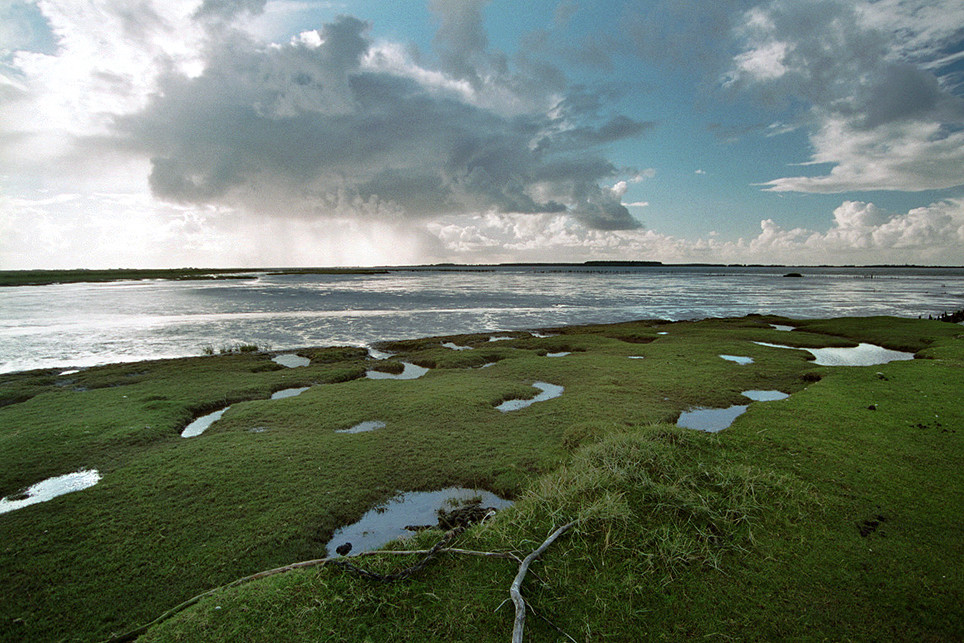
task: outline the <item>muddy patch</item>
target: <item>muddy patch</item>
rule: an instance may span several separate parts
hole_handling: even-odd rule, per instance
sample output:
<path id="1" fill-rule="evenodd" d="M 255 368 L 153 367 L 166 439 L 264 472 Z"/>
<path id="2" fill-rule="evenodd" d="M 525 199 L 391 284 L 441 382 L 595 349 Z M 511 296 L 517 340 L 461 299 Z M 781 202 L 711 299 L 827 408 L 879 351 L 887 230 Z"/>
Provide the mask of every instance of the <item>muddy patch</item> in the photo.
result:
<path id="1" fill-rule="evenodd" d="M 535 403 L 545 401 L 559 397 L 564 391 L 564 387 L 557 385 L 537 381 L 531 385 L 543 392 L 530 399 L 518 399 L 508 400 L 495 407 L 502 412 L 506 412 L 519 410 L 527 407 Z"/>
<path id="2" fill-rule="evenodd" d="M 419 529 L 438 526 L 443 518 L 459 507 L 475 505 L 484 508 L 502 509 L 513 504 L 485 490 L 459 488 L 454 487 L 436 491 L 404 493 L 369 511 L 356 523 L 336 530 L 327 545 L 328 555 L 339 555 L 354 554 L 378 548 L 393 540 L 406 538 Z"/>
<path id="3" fill-rule="evenodd" d="M 35 504 L 48 501 L 59 496 L 88 488 L 100 482 L 101 476 L 97 470 L 81 470 L 76 472 L 46 479 L 31 486 L 22 492 L 0 499 L 0 514 L 12 511 Z"/>

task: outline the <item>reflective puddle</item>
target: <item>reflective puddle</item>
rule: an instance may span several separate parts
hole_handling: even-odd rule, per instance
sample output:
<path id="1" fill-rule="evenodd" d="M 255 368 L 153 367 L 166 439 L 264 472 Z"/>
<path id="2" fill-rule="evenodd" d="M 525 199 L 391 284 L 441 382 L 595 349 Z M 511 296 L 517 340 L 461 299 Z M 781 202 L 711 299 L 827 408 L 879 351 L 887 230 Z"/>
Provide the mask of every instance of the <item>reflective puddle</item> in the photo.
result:
<path id="1" fill-rule="evenodd" d="M 719 357 L 725 360 L 734 362 L 741 365 L 745 365 L 753 363 L 753 359 L 749 357 L 742 356 L 724 355 L 719 355 Z"/>
<path id="2" fill-rule="evenodd" d="M 385 379 L 408 380 L 416 379 L 426 374 L 430 369 L 422 367 L 406 362 L 402 362 L 404 369 L 401 373 L 393 373 L 371 370 L 366 371 L 366 377 L 370 379 Z"/>
<path id="3" fill-rule="evenodd" d="M 776 401 L 788 398 L 790 395 L 777 390 L 748 390 L 741 393 L 743 396 L 755 401 Z"/>
<path id="4" fill-rule="evenodd" d="M 368 353 L 370 358 L 377 360 L 383 360 L 388 358 L 394 355 L 394 353 L 383 351 L 368 347 Z"/>
<path id="5" fill-rule="evenodd" d="M 711 408 L 699 407 L 683 412 L 677 421 L 677 426 L 709 432 L 718 432 L 729 427 L 734 421 L 748 409 L 748 405 L 736 405 L 726 408 Z M 752 401 L 775 401 L 785 399 L 790 395 L 777 390 L 747 390 L 740 393 Z"/>
<path id="6" fill-rule="evenodd" d="M 270 399 L 274 400 L 288 398 L 297 396 L 306 391 L 311 387 L 302 387 L 300 388 L 295 388 L 283 389 L 276 392 L 272 394 Z"/>
<path id="7" fill-rule="evenodd" d="M 465 346 L 457 345 L 452 342 L 448 342 L 441 344 L 444 347 L 449 349 L 458 351 L 471 350 L 474 348 L 470 346 Z"/>
<path id="8" fill-rule="evenodd" d="M 795 327 L 787 325 L 773 324 L 769 325 L 774 329 L 780 331 L 785 331 L 787 332 L 795 330 Z"/>
<path id="9" fill-rule="evenodd" d="M 186 438 L 195 437 L 201 434 L 205 431 L 215 422 L 220 419 L 223 415 L 230 407 L 229 406 L 212 413 L 202 416 L 194 420 L 182 430 L 181 437 Z"/>
<path id="10" fill-rule="evenodd" d="M 386 503 L 367 512 L 358 522 L 336 530 L 327 545 L 328 554 L 332 556 L 342 552 L 346 543 L 350 543 L 350 554 L 376 549 L 393 540 L 405 538 L 415 533 L 406 526 L 437 525 L 439 509 L 451 510 L 459 505 L 478 500 L 482 507 L 501 509 L 511 506 L 512 502 L 500 498 L 489 491 L 454 487 L 430 492 L 411 492 L 400 494 Z"/>
<path id="11" fill-rule="evenodd" d="M 572 353 L 568 351 L 565 351 L 561 352 L 547 353 L 546 357 L 562 357 L 567 356 L 571 354 Z"/>
<path id="12" fill-rule="evenodd" d="M 543 391 L 531 399 L 520 400 L 522 399 L 507 400 L 496 407 L 499 411 L 506 412 L 518 410 L 525 408 L 537 402 L 540 402 L 559 397 L 564 391 L 564 387 L 552 384 L 537 381 L 532 384 L 532 386 Z"/>
<path id="13" fill-rule="evenodd" d="M 310 359 L 294 354 L 284 354 L 273 357 L 272 361 L 281 365 L 289 368 L 304 367 L 310 365 Z"/>
<path id="14" fill-rule="evenodd" d="M 728 408 L 715 409 L 698 407 L 682 413 L 677 421 L 677 426 L 709 432 L 717 432 L 729 427 L 736 418 L 747 410 L 748 405 L 735 405 Z"/>
<path id="15" fill-rule="evenodd" d="M 814 363 L 818 365 L 831 366 L 867 366 L 884 364 L 893 361 L 911 360 L 915 358 L 913 353 L 892 350 L 866 343 L 860 343 L 857 347 L 843 348 L 836 347 L 820 348 L 804 348 L 761 342 L 753 342 L 759 345 L 775 348 L 809 351 L 814 357 Z"/>
<path id="16" fill-rule="evenodd" d="M 335 433 L 342 433 L 351 434 L 372 431 L 378 429 L 385 428 L 386 423 L 381 421 L 366 421 L 355 425 L 347 429 L 336 430 Z"/>
<path id="17" fill-rule="evenodd" d="M 76 472 L 46 479 L 31 486 L 24 492 L 0 499 L 0 514 L 50 500 L 55 497 L 88 488 L 96 484 L 102 478 L 97 470 L 81 470 Z"/>

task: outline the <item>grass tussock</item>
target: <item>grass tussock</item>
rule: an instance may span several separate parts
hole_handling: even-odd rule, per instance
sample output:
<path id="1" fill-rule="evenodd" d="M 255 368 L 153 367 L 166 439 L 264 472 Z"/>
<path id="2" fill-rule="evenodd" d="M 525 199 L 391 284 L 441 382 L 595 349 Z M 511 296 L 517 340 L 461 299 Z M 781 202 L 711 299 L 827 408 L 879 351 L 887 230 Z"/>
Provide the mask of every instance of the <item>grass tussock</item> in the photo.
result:
<path id="1" fill-rule="evenodd" d="M 570 464 L 543 478 L 522 497 L 511 531 L 522 525 L 537 533 L 547 525 L 577 520 L 577 532 L 585 538 L 602 539 L 607 547 L 626 548 L 643 561 L 647 569 L 669 578 L 683 567 L 694 565 L 720 569 L 723 555 L 753 546 L 755 530 L 763 524 L 791 520 L 800 515 L 812 501 L 807 486 L 792 477 L 722 459 L 717 438 L 668 425 L 657 424 L 607 436 L 578 450 Z"/>

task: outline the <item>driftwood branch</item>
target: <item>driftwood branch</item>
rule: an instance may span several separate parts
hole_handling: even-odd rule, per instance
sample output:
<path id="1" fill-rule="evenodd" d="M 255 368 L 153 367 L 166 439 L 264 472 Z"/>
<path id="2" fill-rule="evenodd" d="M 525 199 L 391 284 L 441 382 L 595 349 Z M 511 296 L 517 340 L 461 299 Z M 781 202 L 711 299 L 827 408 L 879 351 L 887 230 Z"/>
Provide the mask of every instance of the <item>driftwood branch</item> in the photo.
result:
<path id="1" fill-rule="evenodd" d="M 294 570 L 342 562 L 340 558 L 329 558 L 302 561 L 260 572 L 241 578 L 224 585 L 208 590 L 189 599 L 168 610 L 160 616 L 142 626 L 121 635 L 109 639 L 107 643 L 127 643 L 135 640 L 153 626 L 162 622 L 193 605 L 202 599 L 219 591 L 228 589 L 257 580 Z M 515 554 L 508 552 L 494 552 L 476 551 L 457 548 L 436 548 L 421 550 L 384 550 L 366 551 L 355 554 L 352 558 L 389 555 L 427 555 L 437 553 L 447 553 L 494 558 L 502 558 L 520 561 Z"/>
<path id="2" fill-rule="evenodd" d="M 574 525 L 575 520 L 557 529 L 535 550 L 528 555 L 521 563 L 517 574 L 510 587 L 509 592 L 516 609 L 512 639 L 512 643 L 522 643 L 526 611 L 526 605 L 520 591 L 521 585 L 531 563 L 539 557 L 555 540 Z"/>

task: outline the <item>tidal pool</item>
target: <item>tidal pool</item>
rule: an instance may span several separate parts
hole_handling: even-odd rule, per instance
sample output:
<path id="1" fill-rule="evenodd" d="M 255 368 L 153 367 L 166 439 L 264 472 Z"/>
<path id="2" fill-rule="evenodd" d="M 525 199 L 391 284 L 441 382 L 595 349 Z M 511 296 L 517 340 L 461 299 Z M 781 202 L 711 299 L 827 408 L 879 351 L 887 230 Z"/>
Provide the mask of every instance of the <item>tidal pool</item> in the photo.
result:
<path id="1" fill-rule="evenodd" d="M 496 407 L 499 411 L 506 412 L 518 410 L 525 408 L 537 402 L 540 402 L 559 397 L 564 392 L 564 387 L 543 382 L 533 382 L 532 386 L 541 390 L 543 392 L 530 399 L 519 399 L 507 400 Z"/>
<path id="2" fill-rule="evenodd" d="M 571 354 L 572 353 L 568 351 L 565 351 L 561 352 L 547 353 L 546 357 L 562 357 L 567 356 Z"/>
<path id="3" fill-rule="evenodd" d="M 376 549 L 393 540 L 406 538 L 414 533 L 405 526 L 436 525 L 438 520 L 437 510 L 442 509 L 451 509 L 474 500 L 481 500 L 481 506 L 502 509 L 513 504 L 485 490 L 452 487 L 431 492 L 410 492 L 397 495 L 384 505 L 380 505 L 369 511 L 357 522 L 336 530 L 327 545 L 328 554 L 334 557 L 337 548 L 347 543 L 351 544 L 350 554 Z"/>
<path id="4" fill-rule="evenodd" d="M 46 479 L 31 486 L 23 493 L 0 499 L 0 514 L 16 510 L 20 508 L 50 500 L 55 497 L 88 488 L 96 484 L 102 478 L 97 470 L 81 470 L 76 472 Z"/>
<path id="5" fill-rule="evenodd" d="M 511 340 L 515 339 L 514 337 L 506 336 L 491 336 L 488 341 L 490 342 L 503 341 Z"/>
<path id="6" fill-rule="evenodd" d="M 682 413 L 677 421 L 677 426 L 709 432 L 718 432 L 729 427 L 735 419 L 747 410 L 748 405 L 736 405 L 726 408 L 708 408 L 698 407 Z"/>
<path id="7" fill-rule="evenodd" d="M 311 387 L 301 387 L 299 388 L 290 388 L 277 391 L 271 395 L 270 399 L 274 400 L 295 397 L 308 390 Z"/>
<path id="8" fill-rule="evenodd" d="M 367 432 L 386 427 L 386 423 L 381 421 L 365 421 L 346 429 L 342 429 L 334 431 L 337 433 L 356 434 L 355 433 Z"/>
<path id="9" fill-rule="evenodd" d="M 394 355 L 394 353 L 383 351 L 368 347 L 368 353 L 370 358 L 377 360 L 383 360 L 388 358 Z"/>
<path id="10" fill-rule="evenodd" d="M 428 372 L 428 368 L 422 367 L 406 362 L 402 362 L 404 369 L 401 373 L 390 373 L 373 370 L 366 371 L 366 377 L 370 379 L 384 379 L 411 380 L 419 378 Z"/>
<path id="11" fill-rule="evenodd" d="M 814 357 L 814 363 L 818 365 L 833 366 L 867 366 L 884 364 L 892 361 L 911 360 L 915 358 L 913 353 L 892 350 L 866 343 L 860 343 L 857 347 L 843 348 L 836 347 L 820 348 L 804 348 L 761 342 L 753 342 L 759 345 L 768 347 L 809 351 Z"/>
<path id="12" fill-rule="evenodd" d="M 776 401 L 788 398 L 790 395 L 777 390 L 748 390 L 741 393 L 743 396 L 755 401 Z"/>
<path id="13" fill-rule="evenodd" d="M 773 324 L 769 325 L 774 329 L 780 331 L 785 331 L 787 332 L 795 330 L 795 327 L 787 325 Z"/>
<path id="14" fill-rule="evenodd" d="M 745 365 L 753 363 L 753 359 L 749 357 L 741 356 L 737 356 L 721 354 L 719 357 L 725 360 L 734 362 L 741 365 Z"/>
<path id="15" fill-rule="evenodd" d="M 273 357 L 272 361 L 281 365 L 289 368 L 304 367 L 310 365 L 310 359 L 294 354 L 284 354 Z"/>
<path id="16" fill-rule="evenodd" d="M 474 348 L 470 346 L 464 346 L 458 345 L 453 342 L 446 342 L 441 344 L 444 347 L 449 349 L 458 351 L 471 350 Z"/>
<path id="17" fill-rule="evenodd" d="M 200 417 L 196 419 L 184 428 L 181 434 L 181 438 L 186 438 L 195 437 L 201 434 L 211 426 L 215 422 L 220 419 L 223 415 L 230 407 L 230 406 Z"/>

